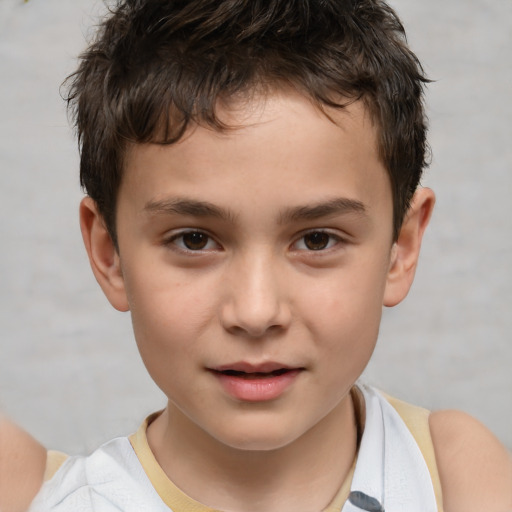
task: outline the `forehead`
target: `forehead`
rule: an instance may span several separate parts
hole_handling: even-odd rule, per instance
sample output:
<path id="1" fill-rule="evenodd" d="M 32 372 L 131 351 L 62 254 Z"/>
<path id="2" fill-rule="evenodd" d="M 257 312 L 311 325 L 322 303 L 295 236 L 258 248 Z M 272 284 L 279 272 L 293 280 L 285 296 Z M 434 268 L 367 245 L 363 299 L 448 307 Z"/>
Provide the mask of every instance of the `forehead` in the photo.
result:
<path id="1" fill-rule="evenodd" d="M 221 131 L 198 125 L 191 126 L 177 143 L 166 146 L 151 144 L 132 145 L 127 151 L 124 176 L 119 195 L 130 194 L 133 207 L 142 208 L 149 202 L 159 200 L 170 194 L 192 195 L 203 201 L 225 204 L 245 210 L 249 208 L 247 201 L 255 203 L 264 196 L 268 206 L 273 202 L 301 204 L 318 202 L 333 196 L 365 201 L 371 206 L 377 200 L 391 198 L 389 180 L 378 154 L 376 128 L 362 101 L 355 102 L 342 109 L 326 108 L 324 113 L 304 96 L 286 91 L 278 91 L 271 94 L 235 99 L 218 105 L 217 114 L 228 129 Z"/>

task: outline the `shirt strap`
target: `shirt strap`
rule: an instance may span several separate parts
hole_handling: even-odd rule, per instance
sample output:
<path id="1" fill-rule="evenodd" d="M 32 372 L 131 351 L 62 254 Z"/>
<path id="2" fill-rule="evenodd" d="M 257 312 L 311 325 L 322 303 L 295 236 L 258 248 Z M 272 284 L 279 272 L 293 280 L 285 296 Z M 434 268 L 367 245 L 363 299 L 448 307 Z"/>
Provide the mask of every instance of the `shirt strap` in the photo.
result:
<path id="1" fill-rule="evenodd" d="M 429 424 L 430 411 L 426 409 L 412 405 L 382 393 L 390 404 L 397 412 L 408 428 L 418 445 L 427 465 L 430 474 L 438 508 L 438 512 L 443 512 L 443 504 L 441 483 L 436 460 Z"/>

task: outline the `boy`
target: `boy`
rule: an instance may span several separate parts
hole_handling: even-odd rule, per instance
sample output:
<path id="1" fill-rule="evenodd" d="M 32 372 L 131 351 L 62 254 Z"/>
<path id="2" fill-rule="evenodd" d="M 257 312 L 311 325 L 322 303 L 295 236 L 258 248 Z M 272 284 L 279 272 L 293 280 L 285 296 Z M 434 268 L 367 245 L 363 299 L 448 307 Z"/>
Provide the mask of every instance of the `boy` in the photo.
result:
<path id="1" fill-rule="evenodd" d="M 166 410 L 150 417 L 135 436 L 113 440 L 87 458 L 68 458 L 54 470 L 55 454 L 49 455 L 47 469 L 51 475 L 30 510 L 263 510 L 512 511 L 512 470 L 509 455 L 485 429 L 458 412 L 425 413 L 356 383 L 370 357 L 376 342 L 382 305 L 393 306 L 405 298 L 413 279 L 422 237 L 434 205 L 433 192 L 418 187 L 426 151 L 422 88 L 425 81 L 420 65 L 404 43 L 402 27 L 392 10 L 381 2 L 332 0 L 245 2 L 241 0 L 189 1 L 120 1 L 101 28 L 98 38 L 85 55 L 69 89 L 81 146 L 81 180 L 88 194 L 80 208 L 82 232 L 94 275 L 114 308 L 131 312 L 137 344 L 150 374 L 169 399 Z M 41 448 L 21 439 L 21 469 L 41 467 Z"/>

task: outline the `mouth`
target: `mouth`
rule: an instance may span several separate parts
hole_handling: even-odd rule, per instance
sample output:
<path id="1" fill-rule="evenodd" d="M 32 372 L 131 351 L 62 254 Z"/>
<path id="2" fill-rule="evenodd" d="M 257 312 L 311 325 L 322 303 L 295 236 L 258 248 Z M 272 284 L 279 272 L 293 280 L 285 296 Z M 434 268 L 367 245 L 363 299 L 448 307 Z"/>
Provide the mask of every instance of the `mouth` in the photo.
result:
<path id="1" fill-rule="evenodd" d="M 291 387 L 305 369 L 302 367 L 291 367 L 277 363 L 268 363 L 260 365 L 253 365 L 246 363 L 238 363 L 211 369 L 212 374 L 217 378 L 225 392 L 230 396 L 238 401 L 251 402 L 262 402 L 276 399 L 283 395 L 287 389 Z"/>
<path id="2" fill-rule="evenodd" d="M 236 377 L 246 379 L 259 379 L 276 377 L 281 376 L 289 372 L 300 371 L 305 368 L 292 366 L 278 362 L 268 362 L 257 364 L 250 363 L 241 361 L 212 368 L 211 371 L 224 375 L 232 377 Z"/>
<path id="3" fill-rule="evenodd" d="M 299 369 L 280 368 L 269 372 L 263 372 L 259 371 L 255 372 L 248 372 L 230 369 L 221 371 L 213 370 L 214 372 L 231 377 L 233 377 L 251 380 L 252 379 L 266 379 L 274 377 L 278 377 L 287 373 L 292 372 Z"/>

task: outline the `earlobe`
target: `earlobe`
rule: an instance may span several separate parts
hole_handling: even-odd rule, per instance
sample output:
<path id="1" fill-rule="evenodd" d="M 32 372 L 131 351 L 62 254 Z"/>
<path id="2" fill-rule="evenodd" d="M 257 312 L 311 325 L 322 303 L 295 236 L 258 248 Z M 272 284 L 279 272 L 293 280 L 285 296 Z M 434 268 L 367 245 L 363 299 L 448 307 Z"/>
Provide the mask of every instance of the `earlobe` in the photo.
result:
<path id="1" fill-rule="evenodd" d="M 383 304 L 389 307 L 397 305 L 405 298 L 412 284 L 417 266 L 423 235 L 430 219 L 435 202 L 435 196 L 432 190 L 428 188 L 419 188 L 414 195 L 404 221 L 398 237 L 391 250 L 390 265 L 387 278 Z"/>
<path id="2" fill-rule="evenodd" d="M 93 273 L 107 298 L 114 308 L 120 311 L 128 311 L 129 307 L 125 291 L 124 282 L 118 252 L 106 227 L 102 216 L 98 210 L 96 203 L 89 197 L 85 197 L 80 204 L 80 225 L 83 239 Z"/>

